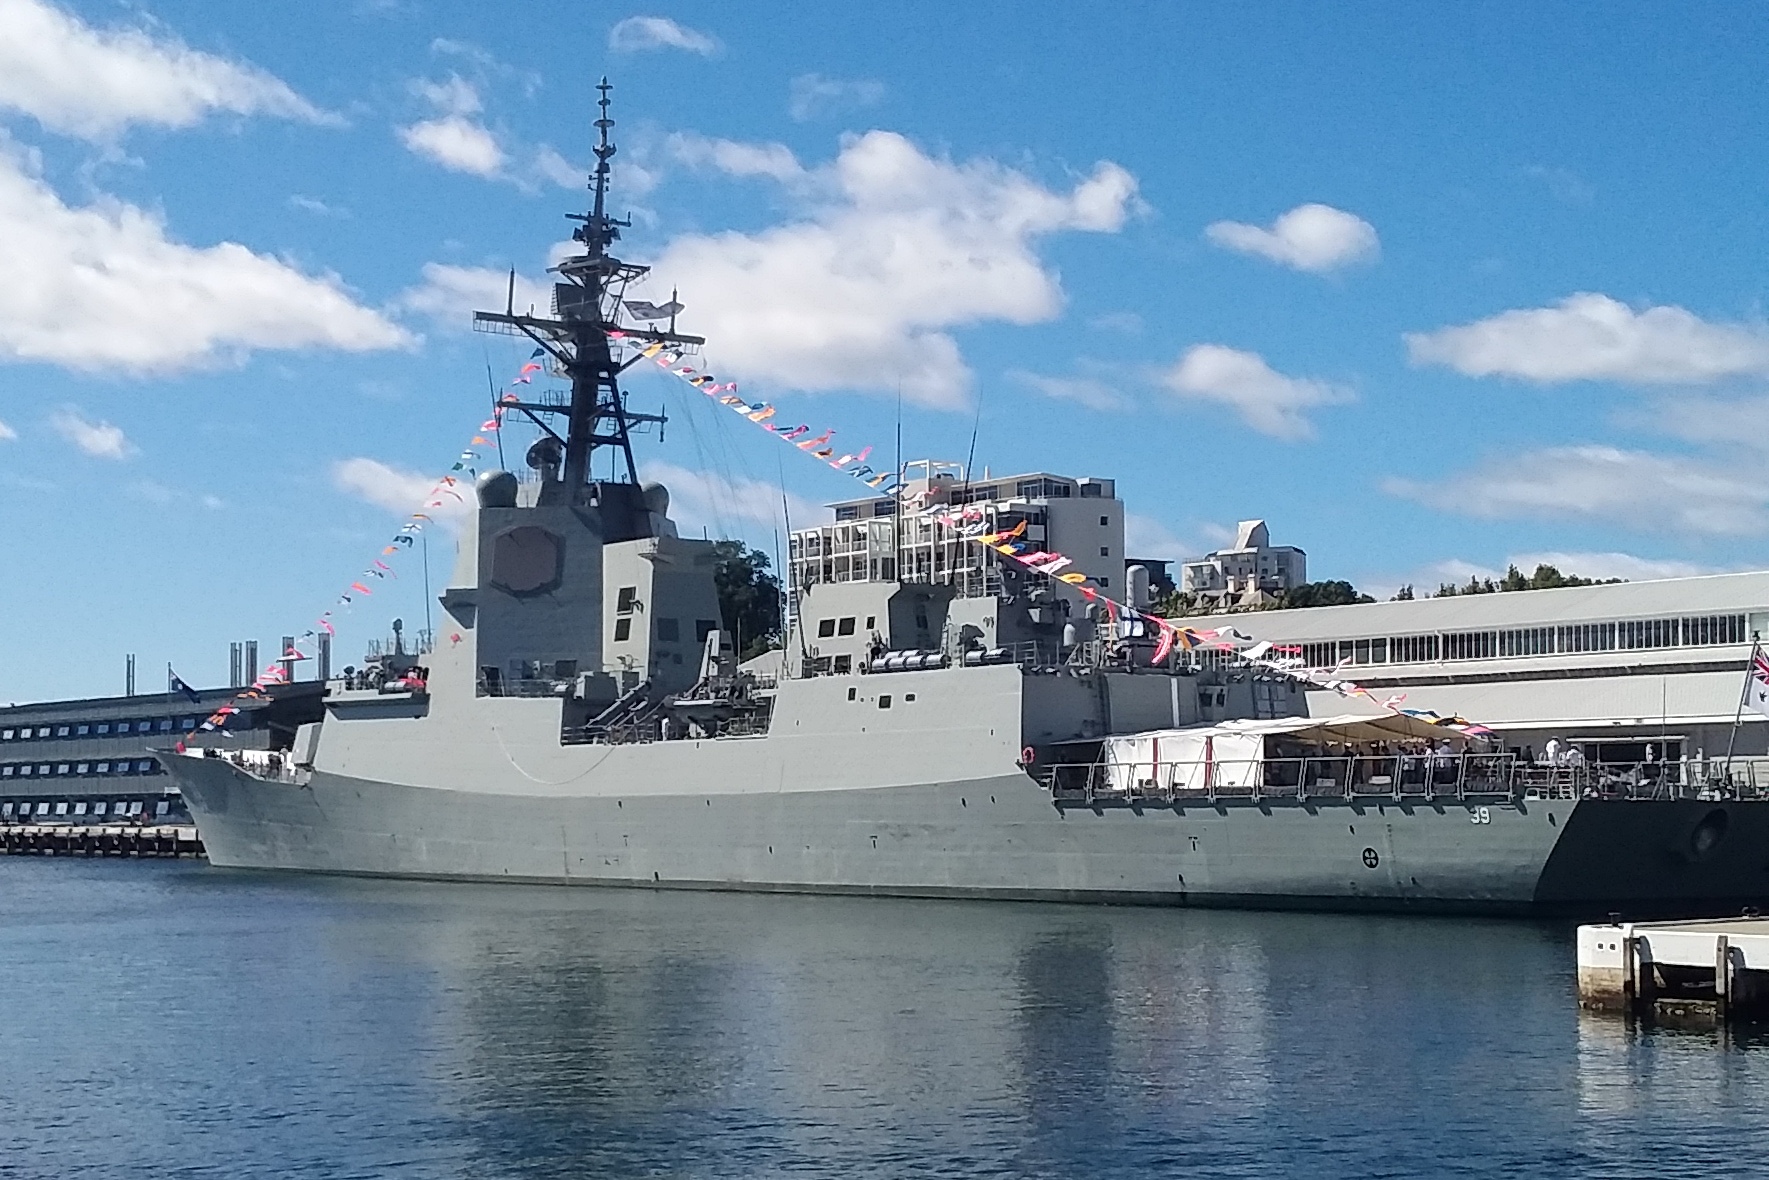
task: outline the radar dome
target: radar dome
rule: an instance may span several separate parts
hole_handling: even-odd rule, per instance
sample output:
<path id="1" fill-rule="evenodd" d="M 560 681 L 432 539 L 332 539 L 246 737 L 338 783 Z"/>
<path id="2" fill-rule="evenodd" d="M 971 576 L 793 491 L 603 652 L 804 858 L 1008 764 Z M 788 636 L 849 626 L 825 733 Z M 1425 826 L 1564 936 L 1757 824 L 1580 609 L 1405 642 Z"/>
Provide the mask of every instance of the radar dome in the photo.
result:
<path id="1" fill-rule="evenodd" d="M 484 473 L 477 482 L 478 503 L 484 508 L 513 508 L 517 506 L 518 481 L 515 475 L 507 471 L 497 470 Z"/>

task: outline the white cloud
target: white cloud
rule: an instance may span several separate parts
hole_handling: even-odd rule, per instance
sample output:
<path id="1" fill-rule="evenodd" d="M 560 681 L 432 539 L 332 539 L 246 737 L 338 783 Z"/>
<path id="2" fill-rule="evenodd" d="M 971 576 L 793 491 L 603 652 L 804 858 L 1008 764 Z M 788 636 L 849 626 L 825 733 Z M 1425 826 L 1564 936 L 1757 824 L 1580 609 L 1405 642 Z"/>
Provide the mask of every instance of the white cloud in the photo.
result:
<path id="1" fill-rule="evenodd" d="M 588 172 L 569 162 L 555 149 L 543 144 L 536 151 L 535 168 L 544 177 L 560 187 L 575 189 L 586 187 L 588 181 Z"/>
<path id="2" fill-rule="evenodd" d="M 1414 364 L 1444 364 L 1466 375 L 1514 377 L 1545 384 L 1584 380 L 1608 380 L 1648 384 L 1700 384 L 1731 378 L 1769 375 L 1769 327 L 1761 323 L 1711 323 L 1678 306 L 1663 305 L 1638 311 L 1601 293 L 1576 293 L 1549 307 L 1510 310 L 1473 323 L 1405 336 Z"/>
<path id="3" fill-rule="evenodd" d="M 695 470 L 660 461 L 642 464 L 641 479 L 663 483 L 671 495 L 670 515 L 685 536 L 705 530 L 716 539 L 727 533 L 740 534 L 749 526 L 786 531 L 780 486 L 762 481 Z M 786 501 L 793 529 L 826 521 L 829 512 L 820 505 L 788 491 Z"/>
<path id="4" fill-rule="evenodd" d="M 1669 434 L 1675 437 L 1728 449 L 1740 448 L 1758 452 L 1769 451 L 1769 395 L 1734 398 L 1717 398 L 1685 393 L 1659 400 L 1655 405 L 1626 412 L 1619 416 L 1630 425 L 1649 434 Z"/>
<path id="5" fill-rule="evenodd" d="M 1272 369 L 1260 355 L 1212 343 L 1192 347 L 1161 379 L 1166 388 L 1180 397 L 1216 402 L 1232 408 L 1254 431 L 1290 441 L 1311 437 L 1315 431 L 1306 411 L 1355 400 L 1349 390 L 1315 378 L 1288 377 Z"/>
<path id="6" fill-rule="evenodd" d="M 1135 513 L 1125 513 L 1125 548 L 1127 558 L 1176 561 L 1182 561 L 1199 556 L 1202 551 L 1196 544 L 1180 539 L 1163 522 Z M 1178 571 L 1173 569 L 1172 573 L 1178 581 Z"/>
<path id="7" fill-rule="evenodd" d="M 1088 327 L 1100 331 L 1108 331 L 1132 336 L 1141 334 L 1144 329 L 1144 320 L 1139 314 L 1129 311 L 1106 312 L 1088 319 Z"/>
<path id="8" fill-rule="evenodd" d="M 1769 485 L 1751 468 L 1732 470 L 1707 458 L 1663 455 L 1599 445 L 1580 445 L 1506 454 L 1432 484 L 1392 478 L 1384 485 L 1387 491 L 1452 512 L 1483 518 L 1539 517 L 1602 520 L 1644 530 L 1678 531 L 1706 535 L 1749 535 L 1769 532 Z"/>
<path id="9" fill-rule="evenodd" d="M 350 214 L 347 209 L 330 205 L 320 199 L 300 194 L 292 194 L 287 200 L 290 207 L 322 217 L 349 218 Z"/>
<path id="10" fill-rule="evenodd" d="M 488 178 L 497 178 L 502 175 L 507 156 L 494 135 L 475 117 L 482 111 L 482 102 L 475 87 L 456 74 L 441 82 L 419 79 L 411 83 L 411 90 L 436 110 L 438 116 L 396 129 L 401 140 L 409 150 L 447 169 Z"/>
<path id="11" fill-rule="evenodd" d="M 808 174 L 791 150 L 779 143 L 753 143 L 706 137 L 693 133 L 674 133 L 667 140 L 667 149 L 678 160 L 691 167 L 716 169 L 729 175 L 741 177 L 766 177 L 788 184 L 804 180 Z"/>
<path id="12" fill-rule="evenodd" d="M 88 456 L 122 461 L 136 451 L 122 429 L 106 421 L 94 421 L 86 417 L 77 407 L 68 407 L 53 414 L 50 419 L 51 427 Z"/>
<path id="13" fill-rule="evenodd" d="M 1006 375 L 1012 380 L 1033 390 L 1050 399 L 1070 402 L 1095 410 L 1109 412 L 1121 412 L 1131 409 L 1130 399 L 1111 385 L 1100 379 L 1085 376 L 1073 377 L 1043 375 L 1021 370 L 1010 370 Z"/>
<path id="14" fill-rule="evenodd" d="M 715 371 L 804 391 L 847 389 L 895 391 L 923 405 L 952 408 L 967 402 L 974 379 L 948 329 L 988 321 L 1030 324 L 1054 319 L 1063 304 L 1058 280 L 1033 251 L 1037 239 L 1059 231 L 1116 232 L 1135 206 L 1136 180 L 1116 164 L 1102 163 L 1065 193 L 990 160 L 956 163 L 925 154 L 899 134 L 875 131 L 845 140 L 838 159 L 792 183 L 804 203 L 803 216 L 755 233 L 686 234 L 671 241 L 653 262 L 657 277 L 680 290 L 688 309 L 682 327 L 710 337 L 708 356 Z M 709 153 L 709 166 L 791 179 L 790 152 Z"/>
<path id="15" fill-rule="evenodd" d="M 1233 221 L 1218 221 L 1205 228 L 1206 237 L 1217 245 L 1243 253 L 1254 254 L 1301 271 L 1322 273 L 1353 264 L 1375 261 L 1381 250 L 1375 228 L 1358 216 L 1323 204 L 1309 202 L 1280 215 L 1269 228 Z"/>
<path id="16" fill-rule="evenodd" d="M 1508 562 L 1526 574 L 1532 573 L 1538 565 L 1552 565 L 1562 573 L 1596 579 L 1621 578 L 1632 581 L 1687 577 L 1723 572 L 1716 567 L 1678 560 L 1645 558 L 1622 552 L 1562 551 L 1544 551 L 1513 555 Z"/>
<path id="17" fill-rule="evenodd" d="M 249 350 L 321 347 L 356 352 L 409 346 L 413 337 L 376 311 L 356 303 L 335 275 L 312 276 L 232 242 L 196 248 L 169 239 L 163 222 L 142 209 L 106 196 L 84 208 L 68 207 L 4 140 L 0 140 L 0 241 L 8 244 L 0 254 L 0 358 L 50 362 L 81 371 L 167 372 L 190 368 Z"/>
<path id="18" fill-rule="evenodd" d="M 718 40 L 709 34 L 683 26 L 666 17 L 634 16 L 622 20 L 611 27 L 608 44 L 610 49 L 617 52 L 635 52 L 665 49 L 677 49 L 709 57 L 718 54 L 722 48 Z"/>
<path id="19" fill-rule="evenodd" d="M 397 301 L 401 307 L 429 316 L 446 326 L 465 328 L 470 326 L 473 311 L 502 311 L 510 297 L 510 272 L 486 268 L 427 263 L 422 267 L 422 283 L 401 293 Z M 514 306 L 519 314 L 532 311 L 545 315 L 551 312 L 551 286 L 545 283 L 533 281 L 518 274 L 515 280 Z"/>
<path id="20" fill-rule="evenodd" d="M 505 161 L 505 156 L 495 137 L 484 127 L 464 116 L 450 115 L 439 119 L 422 121 L 400 129 L 400 138 L 408 149 L 447 169 L 490 178 L 500 175 Z"/>
<path id="21" fill-rule="evenodd" d="M 848 79 L 830 78 L 814 72 L 794 77 L 790 84 L 789 114 L 796 122 L 805 122 L 818 118 L 873 106 L 881 101 L 886 91 L 885 83 L 870 79 Z"/>
<path id="22" fill-rule="evenodd" d="M 468 512 L 467 499 L 474 495 L 470 480 L 461 479 L 455 490 L 462 499 L 450 495 L 432 496 L 439 479 L 392 466 L 370 458 L 354 457 L 335 462 L 331 471 L 335 487 L 401 517 L 420 510 L 451 526 L 458 523 Z"/>
<path id="23" fill-rule="evenodd" d="M 129 28 L 95 29 L 64 9 L 41 0 L 0 0 L 0 106 L 24 112 L 52 131 L 98 141 L 110 140 L 134 122 L 174 128 L 193 125 L 212 112 L 270 115 L 318 123 L 337 121 L 308 103 L 283 82 L 259 68 L 194 50 L 174 38 Z"/>
<path id="24" fill-rule="evenodd" d="M 0 421 L 0 441 L 11 441 L 16 440 L 18 436 L 16 430 L 3 421 Z"/>

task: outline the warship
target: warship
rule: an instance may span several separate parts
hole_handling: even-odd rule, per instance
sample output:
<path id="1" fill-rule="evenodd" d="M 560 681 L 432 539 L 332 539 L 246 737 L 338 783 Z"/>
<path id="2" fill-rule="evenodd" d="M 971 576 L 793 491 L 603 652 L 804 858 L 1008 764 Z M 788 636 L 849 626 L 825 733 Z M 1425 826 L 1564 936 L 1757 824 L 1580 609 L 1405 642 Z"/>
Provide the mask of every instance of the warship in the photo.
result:
<path id="1" fill-rule="evenodd" d="M 430 651 L 388 650 L 371 678 L 356 674 L 326 684 L 323 720 L 299 728 L 288 750 L 244 756 L 195 746 L 163 755 L 215 866 L 435 879 L 1151 904 L 1543 912 L 1734 911 L 1769 894 L 1769 801 L 1639 776 L 1595 779 L 1579 768 L 1533 769 L 1470 738 L 1394 712 L 1309 718 L 1305 683 L 1225 652 L 1162 653 L 1133 618 L 956 534 L 939 508 L 962 506 L 1000 530 L 1054 531 L 1056 503 L 1122 538 L 1123 514 L 1110 481 L 1039 478 L 981 488 L 968 470 L 929 463 L 896 474 L 933 513 L 904 514 L 900 496 L 838 506 L 837 523 L 794 535 L 786 640 L 771 658 L 740 664 L 715 581 L 716 543 L 678 535 L 665 487 L 639 479 L 634 428 L 655 417 L 630 410 L 621 381 L 633 347 L 695 348 L 705 342 L 622 306 L 625 291 L 648 270 L 612 253 L 629 222 L 607 212 L 611 127 L 604 79 L 589 212 L 572 215 L 577 253 L 556 265 L 551 313 L 476 312 L 476 327 L 532 340 L 570 395 L 518 405 L 538 426 L 526 471 L 478 475 Z M 1146 593 L 1134 569 L 1120 591 L 1133 602 Z"/>

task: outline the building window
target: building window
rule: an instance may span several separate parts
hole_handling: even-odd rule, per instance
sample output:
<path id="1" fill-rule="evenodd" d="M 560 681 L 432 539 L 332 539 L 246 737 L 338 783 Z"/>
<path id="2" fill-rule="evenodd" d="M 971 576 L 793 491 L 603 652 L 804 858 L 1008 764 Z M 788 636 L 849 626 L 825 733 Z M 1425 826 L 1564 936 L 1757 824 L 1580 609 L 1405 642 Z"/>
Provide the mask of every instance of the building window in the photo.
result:
<path id="1" fill-rule="evenodd" d="M 855 701 L 857 694 L 857 689 L 854 687 L 850 687 L 847 692 L 847 699 L 850 701 Z"/>
<path id="2" fill-rule="evenodd" d="M 832 618 L 819 620 L 818 627 L 818 638 L 832 638 L 835 634 L 836 620 Z"/>
<path id="3" fill-rule="evenodd" d="M 0 777 L 12 777 L 15 772 L 15 768 L 10 764 L 0 768 Z"/>
<path id="4" fill-rule="evenodd" d="M 916 699 L 916 693 L 906 693 L 904 698 L 906 702 L 914 702 Z"/>
<path id="5" fill-rule="evenodd" d="M 10 741 L 14 739 L 15 733 L 13 729 L 0 730 L 0 740 Z"/>
<path id="6" fill-rule="evenodd" d="M 856 626 L 856 617 L 841 617 L 838 624 L 837 634 L 841 636 L 850 636 L 855 634 Z"/>
<path id="7" fill-rule="evenodd" d="M 46 726 L 38 728 L 37 733 L 37 738 L 47 738 L 50 736 L 51 732 L 50 728 Z"/>
<path id="8" fill-rule="evenodd" d="M 85 762 L 77 763 L 76 773 L 83 776 L 90 773 L 90 763 Z"/>
<path id="9" fill-rule="evenodd" d="M 695 627 L 697 643 L 704 645 L 707 638 L 713 631 L 718 629 L 718 624 L 713 620 L 700 619 L 696 621 Z"/>
<path id="10" fill-rule="evenodd" d="M 630 636 L 631 618 L 618 618 L 615 623 L 614 638 L 616 642 L 628 640 Z"/>
<path id="11" fill-rule="evenodd" d="M 1100 557 L 1109 557 L 1109 547 L 1103 546 L 1100 549 Z"/>
<path id="12" fill-rule="evenodd" d="M 96 727 L 96 733 L 101 736 L 109 734 L 111 727 L 109 723 L 99 723 Z"/>
<path id="13" fill-rule="evenodd" d="M 95 773 L 102 775 L 110 773 L 111 765 L 109 762 L 98 762 L 95 767 Z"/>
<path id="14" fill-rule="evenodd" d="M 887 709 L 891 707 L 893 697 L 889 694 L 881 694 L 878 699 L 878 707 L 881 709 Z"/>
<path id="15" fill-rule="evenodd" d="M 664 642 L 678 642 L 680 637 L 679 621 L 675 618 L 658 617 L 656 621 L 657 638 Z"/>
<path id="16" fill-rule="evenodd" d="M 843 505 L 835 508 L 834 519 L 839 522 L 857 520 L 859 516 L 859 507 L 854 505 Z"/>
<path id="17" fill-rule="evenodd" d="M 69 726 L 63 725 L 56 727 L 56 737 L 61 738 L 65 738 L 70 736 L 71 731 Z"/>
<path id="18" fill-rule="evenodd" d="M 1105 527 L 1109 526 L 1109 517 L 1105 516 L 1101 516 L 1099 519 L 1100 526 Z"/>
<path id="19" fill-rule="evenodd" d="M 619 589 L 617 599 L 617 614 L 630 614 L 635 610 L 637 586 L 624 586 Z"/>
<path id="20" fill-rule="evenodd" d="M 876 616 L 868 616 L 866 619 L 865 626 L 869 631 L 875 628 L 876 622 Z"/>
<path id="21" fill-rule="evenodd" d="M 155 761 L 148 759 L 138 761 L 137 768 L 140 773 L 152 773 L 156 768 Z"/>
<path id="22" fill-rule="evenodd" d="M 76 736 L 84 737 L 89 735 L 91 727 L 87 724 L 81 724 L 76 727 Z"/>
<path id="23" fill-rule="evenodd" d="M 833 663 L 833 672 L 837 674 L 847 674 L 852 672 L 852 656 L 848 654 L 834 656 Z"/>

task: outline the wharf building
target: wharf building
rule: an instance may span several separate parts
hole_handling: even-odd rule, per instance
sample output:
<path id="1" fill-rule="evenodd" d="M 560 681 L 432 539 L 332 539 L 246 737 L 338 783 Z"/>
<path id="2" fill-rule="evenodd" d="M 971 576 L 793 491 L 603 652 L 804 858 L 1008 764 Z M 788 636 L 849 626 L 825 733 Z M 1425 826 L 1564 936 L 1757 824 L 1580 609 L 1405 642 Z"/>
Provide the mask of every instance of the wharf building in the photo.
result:
<path id="1" fill-rule="evenodd" d="M 1271 546 L 1267 524 L 1261 520 L 1240 521 L 1233 545 L 1182 565 L 1180 589 L 1211 611 L 1231 607 L 1254 608 L 1274 605 L 1288 591 L 1306 583 L 1306 552 L 1294 546 Z"/>
<path id="2" fill-rule="evenodd" d="M 137 694 L 32 703 L 0 708 L 0 823 L 49 821 L 100 822 L 136 817 L 179 818 L 183 812 L 181 801 L 157 754 L 172 747 L 214 710 L 236 698 L 239 688 L 194 690 L 196 700 L 182 693 Z M 238 749 L 287 748 L 299 724 L 319 719 L 324 684 L 317 680 L 273 686 L 264 701 L 241 701 L 242 711 L 231 719 L 227 737 L 204 740 Z"/>
<path id="3" fill-rule="evenodd" d="M 1069 607 L 1043 576 L 1002 561 L 999 554 L 925 515 L 898 515 L 898 501 L 888 495 L 833 502 L 833 521 L 792 532 L 788 568 L 788 613 L 794 625 L 805 610 L 804 651 L 786 654 L 804 660 L 810 671 L 841 675 L 858 668 L 881 636 L 891 635 L 893 646 L 909 649 L 1008 650 L 1033 639 L 1003 622 L 996 606 L 1005 593 L 1027 594 L 1034 625 L 1055 624 L 1059 632 Z M 1041 471 L 968 480 L 962 465 L 926 460 L 906 464 L 904 482 L 929 505 L 979 508 L 989 532 L 1006 532 L 1023 525 L 1019 538 L 1037 548 L 1067 555 L 1074 563 L 1064 572 L 1082 572 L 1105 591 L 1119 595 L 1127 589 L 1123 508 L 1111 479 L 1074 478 Z M 877 591 L 881 584 L 901 584 L 888 601 L 889 618 L 879 618 Z M 812 597 L 817 609 L 803 609 Z"/>
<path id="4" fill-rule="evenodd" d="M 1377 700 L 1404 693 L 1403 706 L 1459 715 L 1496 729 L 1508 747 L 1539 755 L 1551 737 L 1595 763 L 1712 763 L 1734 754 L 1760 760 L 1769 750 L 1769 720 L 1746 709 L 1735 731 L 1748 657 L 1757 638 L 1769 633 L 1769 572 L 1745 573 L 1301 609 L 1250 611 L 1233 614 L 1233 626 L 1256 639 L 1294 646 L 1309 667 L 1342 666 L 1341 677 L 1368 688 Z M 1329 691 L 1310 692 L 1310 712 L 1323 715 L 1369 707 Z M 1199 628 L 1222 625 L 1222 615 L 1175 620 Z"/>

